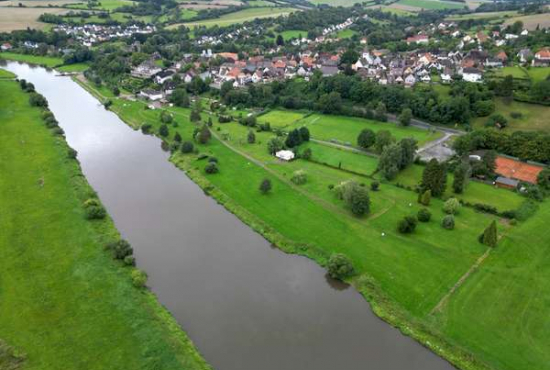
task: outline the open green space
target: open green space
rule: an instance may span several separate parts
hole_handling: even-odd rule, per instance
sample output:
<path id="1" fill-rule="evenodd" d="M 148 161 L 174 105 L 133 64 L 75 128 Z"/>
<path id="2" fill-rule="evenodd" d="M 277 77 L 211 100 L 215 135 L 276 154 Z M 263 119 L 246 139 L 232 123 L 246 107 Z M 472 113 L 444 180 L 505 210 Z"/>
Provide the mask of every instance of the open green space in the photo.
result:
<path id="1" fill-rule="evenodd" d="M 422 130 L 414 127 L 404 127 L 388 122 L 380 122 L 354 117 L 313 114 L 287 127 L 290 129 L 303 126 L 308 127 L 313 138 L 326 141 L 336 141 L 348 145 L 356 145 L 356 139 L 362 129 L 370 129 L 376 132 L 383 130 L 388 130 L 398 140 L 407 137 L 412 137 L 416 139 L 420 145 L 432 140 L 439 138 L 441 134 L 437 132 L 433 133 L 426 130 Z"/>
<path id="2" fill-rule="evenodd" d="M 89 8 L 87 2 L 81 3 L 69 4 L 65 6 L 72 9 L 98 9 L 111 11 L 121 7 L 130 5 L 134 5 L 135 3 L 134 1 L 124 0 L 98 0 L 98 5 L 91 8 Z"/>
<path id="3" fill-rule="evenodd" d="M 469 19 L 475 20 L 478 19 L 503 19 L 517 15 L 519 13 L 516 11 L 502 11 L 500 12 L 484 12 L 464 14 L 456 15 L 452 15 L 446 18 L 447 21 L 470 20 Z"/>
<path id="4" fill-rule="evenodd" d="M 541 105 L 525 103 L 517 101 L 508 102 L 500 98 L 495 98 L 495 112 L 504 116 L 508 121 L 508 126 L 504 129 L 511 132 L 517 130 L 530 131 L 541 131 L 550 132 L 550 107 Z M 477 117 L 472 120 L 474 127 L 482 127 L 488 118 L 486 117 Z M 514 112 L 521 113 L 521 118 L 514 118 L 510 115 Z"/>
<path id="5" fill-rule="evenodd" d="M 401 0 L 396 3 L 398 4 L 431 10 L 454 9 L 464 8 L 467 5 L 455 2 L 438 1 L 434 0 L 435 1 L 429 0 Z"/>
<path id="6" fill-rule="evenodd" d="M 548 79 L 550 76 L 550 67 L 533 67 L 526 70 L 533 82 L 539 82 Z"/>
<path id="7" fill-rule="evenodd" d="M 0 69 L 0 78 L 3 79 L 11 79 L 17 77 L 14 74 L 6 70 L 2 69 Z"/>
<path id="8" fill-rule="evenodd" d="M 488 204 L 496 207 L 499 211 L 503 211 L 517 209 L 525 199 L 517 193 L 510 190 L 498 188 L 491 185 L 475 181 L 469 181 L 465 189 L 463 194 L 454 194 L 451 187 L 453 180 L 452 173 L 447 176 L 447 190 L 445 194 L 446 197 L 454 197 L 472 203 Z M 398 183 L 413 188 L 421 182 L 422 174 L 424 167 L 419 165 L 412 165 L 399 173 L 393 183 Z"/>
<path id="9" fill-rule="evenodd" d="M 272 110 L 267 113 L 259 116 L 258 115 L 257 121 L 261 123 L 270 123 L 271 128 L 284 128 L 291 125 L 297 121 L 303 118 L 305 115 L 299 112 L 294 111 L 282 110 Z"/>
<path id="10" fill-rule="evenodd" d="M 67 146 L 62 136 L 55 135 L 44 126 L 39 108 L 30 108 L 27 96 L 14 81 L 0 81 L 0 158 L 0 216 L 0 293 L 0 347 L 4 341 L 24 357 L 23 368 L 27 370 L 82 369 L 209 369 L 185 334 L 171 316 L 148 290 L 135 288 L 130 277 L 131 267 L 121 267 L 104 248 L 106 243 L 118 237 L 118 232 L 110 219 L 90 221 L 86 220 L 82 203 L 94 193 L 82 175 L 77 161 L 69 158 Z"/>
<path id="11" fill-rule="evenodd" d="M 43 56 L 36 56 L 28 54 L 19 54 L 8 52 L 2 52 L 0 55 L 0 59 L 24 62 L 32 64 L 40 65 L 52 68 L 63 64 L 63 60 L 60 58 L 51 57 Z"/>
<path id="12" fill-rule="evenodd" d="M 291 39 L 297 39 L 301 36 L 302 37 L 307 37 L 308 32 L 303 30 L 287 30 L 280 33 L 280 34 L 286 42 L 287 41 Z"/>
<path id="13" fill-rule="evenodd" d="M 351 38 L 353 35 L 357 34 L 357 32 L 353 30 L 349 29 L 339 31 L 336 35 L 337 37 L 343 39 L 347 38 Z"/>
<path id="14" fill-rule="evenodd" d="M 217 26 L 222 27 L 234 24 L 247 22 L 257 18 L 270 18 L 287 15 L 298 10 L 294 8 L 284 7 L 279 7 L 275 8 L 271 7 L 258 7 L 256 8 L 251 8 L 242 10 L 232 13 L 226 14 L 218 18 L 180 24 L 175 24 L 168 27 L 169 28 L 176 28 L 182 25 L 191 28 L 200 26 L 211 27 Z"/>
<path id="15" fill-rule="evenodd" d="M 85 63 L 75 63 L 77 64 L 64 65 L 55 69 L 59 70 L 57 71 L 64 72 L 83 72 L 89 68 L 89 65 Z"/>

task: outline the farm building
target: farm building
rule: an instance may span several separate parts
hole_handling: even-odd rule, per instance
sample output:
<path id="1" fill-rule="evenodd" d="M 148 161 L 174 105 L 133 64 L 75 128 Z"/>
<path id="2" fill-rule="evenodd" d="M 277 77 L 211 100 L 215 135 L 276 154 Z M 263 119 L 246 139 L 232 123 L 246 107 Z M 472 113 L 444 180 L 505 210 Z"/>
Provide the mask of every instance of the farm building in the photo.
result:
<path id="1" fill-rule="evenodd" d="M 496 161 L 495 160 L 496 166 L 495 173 L 502 177 L 509 179 L 531 183 L 536 184 L 538 175 L 544 167 L 523 162 L 513 159 L 501 156 L 497 156 Z"/>

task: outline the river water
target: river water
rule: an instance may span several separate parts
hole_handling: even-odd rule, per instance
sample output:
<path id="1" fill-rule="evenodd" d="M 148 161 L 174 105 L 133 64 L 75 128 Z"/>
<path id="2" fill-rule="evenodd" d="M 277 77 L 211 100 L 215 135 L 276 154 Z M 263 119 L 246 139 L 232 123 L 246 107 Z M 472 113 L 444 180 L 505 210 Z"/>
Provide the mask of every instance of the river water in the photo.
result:
<path id="1" fill-rule="evenodd" d="M 150 287 L 189 335 L 205 358 L 217 370 L 348 370 L 361 369 L 384 370 L 441 370 L 454 369 L 451 365 L 376 317 L 365 300 L 354 290 L 327 279 L 324 270 L 307 258 L 284 254 L 203 193 L 201 189 L 168 161 L 168 154 L 161 149 L 160 140 L 131 129 L 114 114 L 104 109 L 97 100 L 69 78 L 59 76 L 42 68 L 9 62 L 6 68 L 35 85 L 37 90 L 46 97 L 66 136 L 69 145 L 78 151 L 78 157 L 85 175 L 102 200 L 120 232 L 133 246 L 139 267 L 148 273 Z"/>

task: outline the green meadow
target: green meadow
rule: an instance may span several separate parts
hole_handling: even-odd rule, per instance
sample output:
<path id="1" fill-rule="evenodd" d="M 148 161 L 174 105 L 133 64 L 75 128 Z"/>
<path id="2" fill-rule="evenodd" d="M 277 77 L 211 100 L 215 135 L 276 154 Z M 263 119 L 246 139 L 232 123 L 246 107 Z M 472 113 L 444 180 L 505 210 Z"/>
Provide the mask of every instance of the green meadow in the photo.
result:
<path id="1" fill-rule="evenodd" d="M 195 22 L 191 22 L 180 24 L 175 24 L 167 27 L 170 29 L 177 28 L 182 25 L 191 28 L 200 26 L 211 27 L 217 26 L 222 27 L 234 24 L 247 22 L 259 18 L 272 18 L 280 16 L 284 16 L 296 11 L 298 9 L 286 7 L 254 7 L 223 15 L 218 18 L 203 20 Z"/>
<path id="2" fill-rule="evenodd" d="M 377 162 L 376 158 L 313 142 L 303 144 L 298 150 L 312 149 L 312 160 L 297 159 L 291 162 L 282 162 L 267 153 L 266 144 L 275 134 L 268 132 L 255 132 L 255 143 L 249 143 L 246 139 L 250 129 L 235 122 L 220 124 L 213 114 L 212 138 L 205 146 L 195 142 L 198 153 L 218 158 L 219 173 L 205 175 L 206 160 L 196 154 L 172 153 L 171 160 L 224 206 L 283 250 L 308 256 L 324 266 L 332 253 L 343 253 L 351 259 L 358 273 L 351 281 L 370 302 L 377 314 L 460 367 L 471 369 L 493 369 L 508 370 L 524 368 L 549 370 L 548 349 L 550 342 L 546 322 L 550 298 L 546 276 L 550 274 L 547 253 L 550 237 L 543 224 L 550 214 L 547 202 L 542 204 L 539 213 L 527 221 L 513 225 L 495 216 L 477 212 L 469 207 L 460 207 L 454 231 L 441 228 L 443 200 L 433 198 L 429 208 L 433 217 L 428 223 L 419 223 L 414 233 L 405 235 L 397 232 L 397 223 L 406 215 L 415 214 L 420 209 L 415 192 L 382 181 L 379 191 L 370 191 L 371 209 L 367 217 L 356 218 L 331 189 L 343 181 L 354 180 L 370 189 Z M 286 130 L 306 124 L 314 136 L 331 138 L 340 131 L 339 140 L 346 141 L 346 135 L 354 139 L 362 127 L 389 128 L 396 137 L 415 136 L 427 142 L 430 134 L 416 129 L 358 119 L 313 114 L 306 116 L 299 112 L 276 110 L 258 117 Z M 480 183 L 470 182 L 462 199 L 496 205 L 500 210 L 517 208 L 524 200 L 515 193 Z M 144 123 L 150 123 L 154 134 L 160 127 L 160 110 L 144 109 L 145 104 L 114 98 L 112 110 L 136 130 Z M 499 244 L 461 286 L 460 281 L 489 250 L 477 241 L 479 234 L 494 219 L 498 220 Z M 169 108 L 179 126 L 169 125 L 169 134 L 164 140 L 171 143 L 176 132 L 189 141 L 197 125 L 189 121 L 190 109 Z M 401 173 L 396 182 L 415 186 L 423 168 L 412 166 Z M 301 186 L 289 180 L 297 170 L 306 172 L 307 182 Z M 268 177 L 274 186 L 266 196 L 259 192 L 258 184 Z"/>
<path id="3" fill-rule="evenodd" d="M 431 10 L 454 9 L 464 8 L 467 5 L 455 2 L 450 2 L 433 0 L 401 0 L 396 3 L 398 4 Z"/>
<path id="4" fill-rule="evenodd" d="M 118 263 L 103 249 L 106 243 L 118 237 L 118 232 L 110 219 L 91 221 L 86 220 L 82 203 L 94 193 L 82 175 L 77 161 L 68 157 L 69 149 L 62 136 L 54 135 L 42 122 L 40 109 L 29 107 L 27 94 L 21 91 L 17 82 L 0 80 L 0 158 L 0 230 L 0 348 L 3 342 L 12 348 L 24 362 L 18 365 L 7 363 L 8 369 L 42 370 L 65 369 L 184 369 L 205 370 L 209 368 L 176 322 L 148 290 L 135 288 L 130 277 L 131 268 Z"/>
<path id="5" fill-rule="evenodd" d="M 134 5 L 135 3 L 134 1 L 124 0 L 100 0 L 97 7 L 96 5 L 90 9 L 95 9 L 106 10 L 111 11 L 121 7 L 130 5 Z M 86 10 L 89 9 L 87 3 L 77 3 L 73 4 L 68 4 L 66 7 L 73 9 L 82 9 Z"/>
<path id="6" fill-rule="evenodd" d="M 504 130 L 512 132 L 517 130 L 528 131 L 541 131 L 550 132 L 550 121 L 548 117 L 550 116 L 550 107 L 541 105 L 525 103 L 517 101 L 507 102 L 501 98 L 495 98 L 495 112 L 504 116 L 508 121 L 508 125 Z M 477 117 L 471 120 L 474 127 L 483 127 L 488 118 L 486 117 Z M 518 118 L 514 118 L 511 113 L 519 113 L 522 115 Z"/>
<path id="7" fill-rule="evenodd" d="M 64 61 L 60 58 L 51 57 L 43 56 L 37 56 L 26 54 L 19 54 L 8 52 L 2 52 L 0 55 L 0 59 L 10 60 L 14 61 L 18 61 L 32 64 L 39 65 L 51 68 L 62 65 Z"/>

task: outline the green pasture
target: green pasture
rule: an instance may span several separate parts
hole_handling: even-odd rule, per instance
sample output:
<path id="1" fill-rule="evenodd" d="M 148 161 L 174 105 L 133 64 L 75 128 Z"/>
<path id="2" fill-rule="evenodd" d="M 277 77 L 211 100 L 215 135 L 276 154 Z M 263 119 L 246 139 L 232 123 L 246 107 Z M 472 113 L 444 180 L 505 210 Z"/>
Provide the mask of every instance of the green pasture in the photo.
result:
<path id="1" fill-rule="evenodd" d="M 58 66 L 63 64 L 63 60 L 60 58 L 51 57 L 43 56 L 36 56 L 28 54 L 20 54 L 8 52 L 2 52 L 0 55 L 0 59 L 16 61 L 45 66 L 51 68 Z"/>

